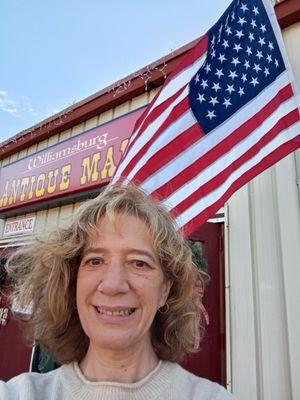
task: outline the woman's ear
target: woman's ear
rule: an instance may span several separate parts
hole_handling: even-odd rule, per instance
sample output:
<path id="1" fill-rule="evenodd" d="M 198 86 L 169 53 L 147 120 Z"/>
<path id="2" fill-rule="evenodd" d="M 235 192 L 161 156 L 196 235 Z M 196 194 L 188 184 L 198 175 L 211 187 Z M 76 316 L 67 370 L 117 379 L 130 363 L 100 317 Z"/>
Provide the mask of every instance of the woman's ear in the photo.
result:
<path id="1" fill-rule="evenodd" d="M 164 281 L 163 286 L 161 298 L 161 302 L 160 307 L 164 306 L 168 298 L 170 290 L 173 284 L 173 281 L 169 280 L 165 280 L 165 283 Z"/>

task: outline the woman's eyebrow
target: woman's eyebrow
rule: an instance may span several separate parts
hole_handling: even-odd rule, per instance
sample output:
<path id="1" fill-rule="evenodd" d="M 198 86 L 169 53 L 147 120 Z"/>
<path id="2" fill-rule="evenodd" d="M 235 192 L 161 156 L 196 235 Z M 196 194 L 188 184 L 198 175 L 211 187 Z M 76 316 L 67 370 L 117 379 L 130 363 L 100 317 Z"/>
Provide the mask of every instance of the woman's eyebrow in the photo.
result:
<path id="1" fill-rule="evenodd" d="M 132 253 L 140 255 L 144 255 L 150 258 L 153 262 L 157 262 L 157 261 L 151 252 L 147 252 L 149 251 L 139 249 L 131 248 L 132 249 L 128 249 L 128 253 Z"/>
<path id="2" fill-rule="evenodd" d="M 126 251 L 127 254 L 134 254 L 148 256 L 146 257 L 150 258 L 155 264 L 157 261 L 154 255 L 150 252 L 146 250 L 139 249 L 133 248 L 128 248 Z M 88 247 L 87 249 L 83 251 L 83 257 L 84 257 L 91 253 L 93 254 L 98 253 L 103 253 L 108 251 L 103 248 L 99 247 Z"/>
<path id="3" fill-rule="evenodd" d="M 91 253 L 101 253 L 105 252 L 105 249 L 98 247 L 89 247 L 85 249 L 84 248 L 83 255 L 84 256 L 85 256 Z"/>

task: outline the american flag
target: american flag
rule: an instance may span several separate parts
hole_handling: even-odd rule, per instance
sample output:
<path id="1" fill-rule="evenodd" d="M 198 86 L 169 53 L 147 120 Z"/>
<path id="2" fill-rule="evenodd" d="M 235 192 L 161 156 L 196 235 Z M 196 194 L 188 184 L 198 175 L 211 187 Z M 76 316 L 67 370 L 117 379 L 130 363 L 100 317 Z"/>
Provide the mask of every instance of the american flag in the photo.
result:
<path id="1" fill-rule="evenodd" d="M 148 193 L 164 202 L 176 218 L 179 226 L 187 236 L 217 212 L 227 199 L 237 190 L 257 175 L 300 146 L 299 99 L 295 96 L 294 79 L 286 57 L 280 31 L 274 11 L 268 0 L 234 0 L 218 21 L 186 56 L 179 67 L 169 77 L 162 88 L 137 122 L 125 153 L 115 173 L 112 184 L 125 180 L 136 183 Z"/>

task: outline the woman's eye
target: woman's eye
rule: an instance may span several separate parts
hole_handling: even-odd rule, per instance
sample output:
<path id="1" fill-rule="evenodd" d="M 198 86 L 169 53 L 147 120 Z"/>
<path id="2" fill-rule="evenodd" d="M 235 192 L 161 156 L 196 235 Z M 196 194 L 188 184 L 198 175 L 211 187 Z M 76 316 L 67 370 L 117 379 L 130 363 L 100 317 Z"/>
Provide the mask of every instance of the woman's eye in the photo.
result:
<path id="1" fill-rule="evenodd" d="M 136 267 L 139 268 L 145 268 L 149 267 L 149 264 L 144 261 L 140 260 L 134 260 L 133 262 Z"/>
<path id="2" fill-rule="evenodd" d="M 99 266 L 103 264 L 104 264 L 104 260 L 101 258 L 93 258 L 88 260 L 87 260 L 86 264 L 93 267 Z"/>

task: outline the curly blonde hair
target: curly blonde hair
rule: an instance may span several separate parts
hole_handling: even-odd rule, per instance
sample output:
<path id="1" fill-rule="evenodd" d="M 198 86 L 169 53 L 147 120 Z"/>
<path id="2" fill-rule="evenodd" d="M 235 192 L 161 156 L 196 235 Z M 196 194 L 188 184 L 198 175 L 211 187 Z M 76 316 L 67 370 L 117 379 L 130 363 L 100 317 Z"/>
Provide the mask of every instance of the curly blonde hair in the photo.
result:
<path id="1" fill-rule="evenodd" d="M 33 243 L 18 250 L 8 261 L 6 268 L 12 283 L 12 296 L 20 308 L 31 308 L 31 313 L 25 316 L 16 315 L 22 323 L 25 338 L 31 343 L 38 344 L 50 352 L 58 363 L 65 363 L 82 360 L 87 351 L 89 340 L 82 328 L 76 307 L 76 281 L 78 269 L 86 241 L 92 231 L 97 229 L 97 223 L 101 217 L 106 215 L 111 218 L 120 213 L 135 216 L 144 221 L 149 230 L 157 256 L 166 279 L 171 280 L 172 284 L 167 301 L 169 308 L 163 313 L 157 312 L 151 328 L 152 344 L 160 359 L 176 362 L 181 361 L 187 353 L 193 352 L 195 339 L 199 333 L 197 325 L 199 309 L 192 293 L 196 283 L 203 282 L 201 273 L 192 261 L 192 253 L 186 241 L 178 230 L 171 216 L 162 204 L 152 199 L 139 189 L 132 186 L 118 186 L 107 189 L 94 199 L 87 201 L 80 207 L 67 228 L 60 228 L 44 238 L 36 238 Z M 202 318 L 200 324 L 202 337 Z"/>

